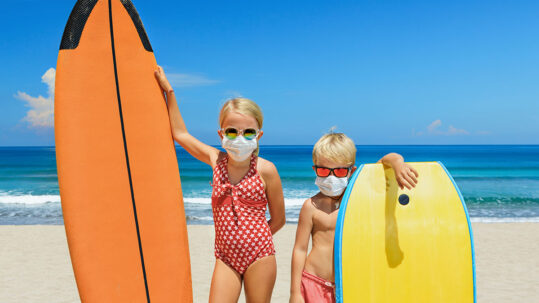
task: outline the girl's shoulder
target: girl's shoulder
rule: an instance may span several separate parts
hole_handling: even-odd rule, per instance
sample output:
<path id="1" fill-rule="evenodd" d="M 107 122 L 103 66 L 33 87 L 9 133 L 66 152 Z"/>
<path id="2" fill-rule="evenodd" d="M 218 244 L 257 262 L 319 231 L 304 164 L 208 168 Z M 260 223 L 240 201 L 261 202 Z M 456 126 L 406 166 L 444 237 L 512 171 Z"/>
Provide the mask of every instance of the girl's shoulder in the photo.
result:
<path id="1" fill-rule="evenodd" d="M 257 160 L 257 170 L 262 177 L 270 177 L 278 174 L 276 166 L 270 161 L 260 157 L 258 157 Z"/>
<path id="2" fill-rule="evenodd" d="M 219 165 L 222 161 L 224 161 L 227 155 L 227 153 L 220 150 L 215 161 L 215 163 L 212 163 L 212 168 L 215 169 L 215 167 Z"/>

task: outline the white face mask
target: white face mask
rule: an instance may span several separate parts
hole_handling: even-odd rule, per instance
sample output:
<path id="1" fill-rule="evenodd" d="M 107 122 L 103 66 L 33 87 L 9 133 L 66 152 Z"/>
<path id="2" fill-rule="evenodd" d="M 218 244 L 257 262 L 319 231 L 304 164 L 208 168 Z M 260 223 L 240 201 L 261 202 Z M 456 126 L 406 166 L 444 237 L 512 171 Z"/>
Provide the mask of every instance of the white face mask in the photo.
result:
<path id="1" fill-rule="evenodd" d="M 227 152 L 230 157 L 234 160 L 239 162 L 247 159 L 257 147 L 257 139 L 255 138 L 251 140 L 247 140 L 244 136 L 239 136 L 235 139 L 231 140 L 224 136 L 222 140 L 222 146 Z"/>
<path id="2" fill-rule="evenodd" d="M 346 188 L 348 184 L 348 177 L 344 177 L 340 178 L 333 176 L 335 175 L 331 175 L 327 177 L 317 177 L 315 183 L 319 188 L 322 193 L 327 196 L 332 197 L 338 196 L 342 194 Z"/>

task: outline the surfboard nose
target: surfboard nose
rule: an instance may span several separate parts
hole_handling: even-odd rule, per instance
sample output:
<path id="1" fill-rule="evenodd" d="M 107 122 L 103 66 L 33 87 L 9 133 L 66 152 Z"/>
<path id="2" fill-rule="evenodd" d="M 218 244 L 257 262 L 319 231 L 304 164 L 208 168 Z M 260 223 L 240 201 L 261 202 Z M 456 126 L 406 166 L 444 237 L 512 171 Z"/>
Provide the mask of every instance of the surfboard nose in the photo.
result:
<path id="1" fill-rule="evenodd" d="M 106 5 L 102 5 L 101 7 L 110 9 L 109 1 L 120 1 L 130 17 L 136 29 L 143 47 L 146 51 L 153 52 L 152 48 L 139 15 L 133 4 L 130 0 L 78 0 L 75 5 L 70 15 L 65 28 L 60 45 L 60 50 L 65 49 L 76 49 L 78 46 L 87 21 L 98 2 L 107 2 Z M 112 19 L 112 12 L 109 10 L 110 19 Z"/>
<path id="2" fill-rule="evenodd" d="M 70 15 L 65 28 L 62 38 L 60 46 L 60 50 L 65 49 L 75 49 L 79 44 L 81 36 L 87 21 L 90 15 L 98 1 L 108 1 L 106 0 L 80 0 L 76 2 L 76 3 Z"/>

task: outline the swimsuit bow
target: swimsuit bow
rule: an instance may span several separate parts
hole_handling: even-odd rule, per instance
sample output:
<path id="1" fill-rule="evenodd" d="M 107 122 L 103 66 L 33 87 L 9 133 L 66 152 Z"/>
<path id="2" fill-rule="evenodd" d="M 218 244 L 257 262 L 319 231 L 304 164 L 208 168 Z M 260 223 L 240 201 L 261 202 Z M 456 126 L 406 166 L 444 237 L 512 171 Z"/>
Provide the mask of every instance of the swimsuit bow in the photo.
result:
<path id="1" fill-rule="evenodd" d="M 226 184 L 219 184 L 215 185 L 211 185 L 218 188 L 218 189 L 216 197 L 219 198 L 225 195 L 230 192 L 232 199 L 231 205 L 232 211 L 234 215 L 234 220 L 237 226 L 238 222 L 238 214 L 236 209 L 238 196 L 238 193 L 237 193 L 239 189 L 235 186 L 229 183 L 224 183 Z"/>

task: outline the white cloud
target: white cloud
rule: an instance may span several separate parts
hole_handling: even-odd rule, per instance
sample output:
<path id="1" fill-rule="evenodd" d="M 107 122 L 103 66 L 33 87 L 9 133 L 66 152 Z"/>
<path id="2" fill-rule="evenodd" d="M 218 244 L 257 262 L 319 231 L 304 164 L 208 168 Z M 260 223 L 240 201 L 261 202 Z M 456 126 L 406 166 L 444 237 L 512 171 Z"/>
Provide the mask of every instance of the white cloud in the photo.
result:
<path id="1" fill-rule="evenodd" d="M 427 131 L 430 133 L 436 132 L 436 129 L 441 126 L 442 122 L 439 119 L 434 121 L 429 125 L 427 127 Z"/>
<path id="2" fill-rule="evenodd" d="M 238 98 L 243 97 L 243 94 L 241 92 L 233 90 L 229 90 L 224 93 L 225 97 L 226 95 L 227 100 L 231 98 Z"/>
<path id="3" fill-rule="evenodd" d="M 469 135 L 470 133 L 466 130 L 457 128 L 450 124 L 447 130 L 441 130 L 442 122 L 439 118 L 431 123 L 426 127 L 426 131 L 421 131 L 417 132 L 413 131 L 414 136 L 431 135 L 444 135 L 448 136 L 461 135 Z"/>
<path id="4" fill-rule="evenodd" d="M 54 123 L 54 101 L 55 79 L 55 68 L 49 68 L 42 77 L 42 82 L 48 86 L 48 94 L 46 98 L 40 95 L 36 97 L 31 96 L 24 92 L 18 91 L 14 98 L 27 102 L 26 106 L 30 108 L 23 120 L 29 123 L 29 126 L 35 128 L 44 128 L 53 127 Z"/>
<path id="5" fill-rule="evenodd" d="M 205 86 L 212 85 L 220 82 L 219 81 L 210 79 L 202 75 L 189 74 L 181 73 L 170 73 L 166 75 L 166 76 L 172 86 L 179 87 L 184 87 Z"/>
<path id="6" fill-rule="evenodd" d="M 448 131 L 445 133 L 448 135 L 469 135 L 469 132 L 466 130 L 462 129 L 458 129 L 451 125 L 450 124 Z"/>

